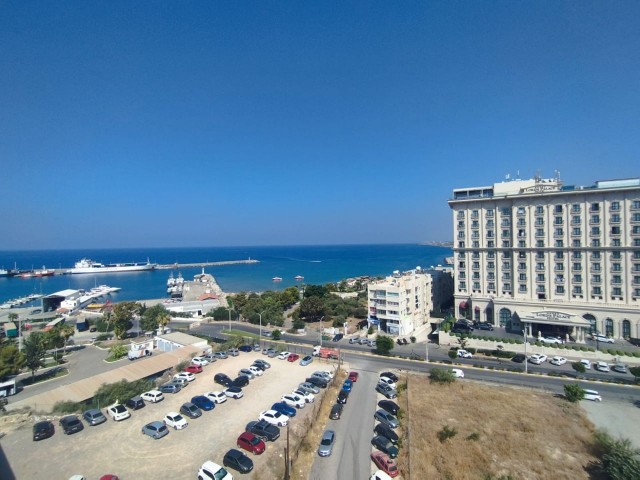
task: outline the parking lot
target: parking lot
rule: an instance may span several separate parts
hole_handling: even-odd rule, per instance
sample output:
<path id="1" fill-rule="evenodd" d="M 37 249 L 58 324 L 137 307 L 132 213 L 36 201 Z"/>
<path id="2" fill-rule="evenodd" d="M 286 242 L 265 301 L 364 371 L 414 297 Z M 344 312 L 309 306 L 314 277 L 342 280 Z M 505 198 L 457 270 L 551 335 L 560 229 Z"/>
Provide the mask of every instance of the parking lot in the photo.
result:
<path id="1" fill-rule="evenodd" d="M 15 478 L 45 478 L 66 479 L 75 474 L 82 474 L 88 479 L 97 479 L 107 473 L 117 474 L 121 479 L 195 478 L 199 467 L 208 459 L 222 465 L 222 457 L 229 448 L 236 448 L 236 440 L 250 420 L 256 420 L 260 412 L 268 409 L 286 393 L 290 392 L 312 372 L 319 369 L 327 369 L 327 365 L 315 361 L 305 368 L 297 362 L 292 363 L 251 352 L 207 365 L 191 384 L 176 395 L 165 394 L 165 400 L 156 404 L 147 403 L 145 408 L 131 412 L 131 418 L 117 423 L 109 419 L 106 423 L 93 427 L 86 425 L 83 431 L 69 436 L 64 435 L 55 418 L 56 434 L 51 438 L 33 443 L 30 426 L 11 433 L 0 441 Z M 248 366 L 257 358 L 266 359 L 272 367 L 244 388 L 244 398 L 238 400 L 230 399 L 196 419 L 190 419 L 187 429 L 176 431 L 170 429 L 169 435 L 156 441 L 140 432 L 142 427 L 149 422 L 162 419 L 169 411 L 179 411 L 181 405 L 192 397 L 209 391 L 224 390 L 213 381 L 214 374 L 221 372 L 235 378 L 240 369 Z M 261 456 L 249 455 L 254 461 L 254 472 L 259 471 L 269 456 L 279 456 L 284 450 L 286 434 L 276 441 L 267 443 L 267 451 Z M 306 412 L 303 408 L 290 423 L 294 424 Z M 240 476 L 234 470 L 233 476 Z"/>

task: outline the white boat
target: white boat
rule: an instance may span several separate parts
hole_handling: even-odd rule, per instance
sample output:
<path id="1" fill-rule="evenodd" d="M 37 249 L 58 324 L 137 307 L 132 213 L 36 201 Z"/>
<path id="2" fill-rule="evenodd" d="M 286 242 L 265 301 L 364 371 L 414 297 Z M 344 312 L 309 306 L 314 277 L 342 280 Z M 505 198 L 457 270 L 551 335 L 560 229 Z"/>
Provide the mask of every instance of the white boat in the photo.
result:
<path id="1" fill-rule="evenodd" d="M 282 280 L 282 278 L 280 277 L 273 277 L 272 280 L 274 282 L 281 282 Z"/>
<path id="2" fill-rule="evenodd" d="M 105 273 L 128 272 L 149 271 L 154 269 L 156 265 L 149 262 L 149 260 L 145 263 L 129 263 L 103 264 L 83 257 L 79 262 L 76 262 L 75 267 L 67 271 L 67 273 L 74 274 L 88 274 Z"/>
<path id="3" fill-rule="evenodd" d="M 10 275 L 10 272 L 8 270 L 4 269 L 0 269 L 0 277 L 6 277 Z"/>
<path id="4" fill-rule="evenodd" d="M 173 273 L 171 273 L 170 276 L 167 281 L 167 286 L 170 287 L 174 285 L 176 281 L 173 275 Z"/>

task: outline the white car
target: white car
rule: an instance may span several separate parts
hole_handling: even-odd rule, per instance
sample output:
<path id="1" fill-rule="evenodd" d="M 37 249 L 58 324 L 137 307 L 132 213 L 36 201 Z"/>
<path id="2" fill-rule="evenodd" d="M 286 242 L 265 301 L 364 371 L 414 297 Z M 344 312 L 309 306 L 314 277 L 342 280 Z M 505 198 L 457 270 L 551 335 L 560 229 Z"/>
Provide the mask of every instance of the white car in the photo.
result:
<path id="1" fill-rule="evenodd" d="M 539 365 L 547 361 L 547 356 L 543 354 L 533 354 L 528 358 L 529 363 L 533 363 L 534 364 Z"/>
<path id="2" fill-rule="evenodd" d="M 289 357 L 290 353 L 291 352 L 286 351 L 282 352 L 276 357 L 281 360 L 285 360 Z"/>
<path id="3" fill-rule="evenodd" d="M 186 428 L 188 424 L 187 420 L 180 414 L 176 412 L 169 412 L 164 418 L 163 420 L 166 426 L 176 429 L 174 430 L 178 430 Z"/>
<path id="4" fill-rule="evenodd" d="M 205 366 L 209 364 L 210 363 L 209 360 L 204 357 L 194 357 L 191 361 L 192 364 L 201 366 Z"/>
<path id="5" fill-rule="evenodd" d="M 397 390 L 397 386 L 395 382 L 391 379 L 387 377 L 380 377 L 379 382 L 377 383 L 387 385 L 392 388 Z"/>
<path id="6" fill-rule="evenodd" d="M 233 480 L 233 476 L 223 467 L 211 461 L 205 461 L 198 471 L 198 479 L 204 479 L 227 480 Z"/>
<path id="7" fill-rule="evenodd" d="M 269 423 L 276 426 L 286 426 L 288 423 L 288 417 L 274 410 L 266 410 L 268 411 L 261 412 L 259 416 L 259 420 L 264 420 Z"/>
<path id="8" fill-rule="evenodd" d="M 190 382 L 194 381 L 196 377 L 193 373 L 189 372 L 181 372 L 175 375 L 174 376 L 174 380 L 184 379 L 185 380 L 189 382 Z"/>
<path id="9" fill-rule="evenodd" d="M 248 377 L 251 380 L 253 380 L 256 376 L 251 370 L 247 368 L 244 368 L 239 371 L 238 376 L 239 376 L 243 375 Z"/>
<path id="10" fill-rule="evenodd" d="M 237 387 L 231 387 L 226 389 L 225 388 L 224 392 L 226 396 L 231 398 L 238 399 L 242 398 L 244 394 L 243 393 L 241 389 Z"/>
<path id="11" fill-rule="evenodd" d="M 282 401 L 288 405 L 291 406 L 298 408 L 304 408 L 306 402 L 304 399 L 297 395 L 293 394 L 289 394 L 287 395 L 283 395 L 281 399 L 281 401 Z"/>
<path id="12" fill-rule="evenodd" d="M 116 403 L 107 408 L 107 411 L 114 421 L 119 421 L 124 420 L 130 417 L 131 415 L 130 413 L 124 405 Z"/>
<path id="13" fill-rule="evenodd" d="M 591 369 L 591 364 L 590 360 L 585 359 L 581 359 L 580 362 L 581 363 L 584 365 L 587 370 Z"/>
<path id="14" fill-rule="evenodd" d="M 165 399 L 164 398 L 163 393 L 158 390 L 151 390 L 140 395 L 142 399 L 151 403 L 157 403 Z"/>
<path id="15" fill-rule="evenodd" d="M 253 366 L 248 367 L 248 368 L 254 375 L 255 376 L 261 376 L 265 373 L 260 368 Z"/>
<path id="16" fill-rule="evenodd" d="M 227 401 L 227 397 L 224 392 L 216 391 L 205 392 L 204 396 L 210 400 L 217 404 L 226 402 Z"/>
<path id="17" fill-rule="evenodd" d="M 307 391 L 300 389 L 298 389 L 292 392 L 292 393 L 304 399 L 306 403 L 313 403 L 315 399 L 315 395 Z"/>
<path id="18" fill-rule="evenodd" d="M 457 356 L 460 358 L 473 358 L 473 355 L 469 352 L 467 350 L 459 349 L 457 352 Z"/>
<path id="19" fill-rule="evenodd" d="M 609 366 L 606 362 L 600 361 L 599 361 L 595 363 L 594 368 L 599 371 L 604 372 L 608 372 L 610 371 L 610 367 Z"/>
<path id="20" fill-rule="evenodd" d="M 593 390 L 589 390 L 585 389 L 584 391 L 584 395 L 583 399 L 588 400 L 599 402 L 603 401 L 600 395 L 597 391 Z"/>
<path id="21" fill-rule="evenodd" d="M 605 343 L 611 343 L 611 344 L 615 343 L 614 339 L 603 335 L 596 335 L 594 339 L 595 340 L 598 342 Z"/>
<path id="22" fill-rule="evenodd" d="M 550 363 L 554 365 L 560 366 L 566 364 L 567 360 L 565 357 L 559 356 L 555 356 L 551 359 Z"/>
<path id="23" fill-rule="evenodd" d="M 561 338 L 549 336 L 547 336 L 539 339 L 540 342 L 550 344 L 562 344 L 564 343 Z"/>
<path id="24" fill-rule="evenodd" d="M 464 373 L 462 370 L 453 368 L 455 369 L 450 370 L 453 372 L 455 378 L 464 378 Z"/>
<path id="25" fill-rule="evenodd" d="M 314 372 L 314 374 L 318 374 L 323 376 L 329 379 L 329 380 L 334 378 L 334 374 L 332 371 L 328 370 L 321 370 L 323 371 L 318 371 Z"/>

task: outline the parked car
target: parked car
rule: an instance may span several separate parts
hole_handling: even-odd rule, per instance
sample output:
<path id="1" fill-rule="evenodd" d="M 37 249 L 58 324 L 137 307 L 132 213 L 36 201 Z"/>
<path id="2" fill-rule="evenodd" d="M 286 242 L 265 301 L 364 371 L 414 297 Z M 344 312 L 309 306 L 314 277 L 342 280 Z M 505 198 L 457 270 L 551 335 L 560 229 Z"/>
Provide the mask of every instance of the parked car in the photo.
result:
<path id="1" fill-rule="evenodd" d="M 363 337 L 359 339 L 359 343 L 362 345 L 367 345 L 367 347 L 370 343 L 369 339 L 365 337 Z"/>
<path id="2" fill-rule="evenodd" d="M 253 351 L 253 347 L 250 345 L 243 345 L 239 347 L 238 346 L 238 350 L 242 352 L 248 353 Z"/>
<path id="3" fill-rule="evenodd" d="M 172 382 L 181 386 L 181 388 L 185 388 L 189 385 L 189 381 L 185 378 L 184 377 L 180 377 L 174 376 L 172 380 Z"/>
<path id="4" fill-rule="evenodd" d="M 193 374 L 201 373 L 204 371 L 203 370 L 202 366 L 195 364 L 191 364 L 185 368 L 185 372 Z"/>
<path id="5" fill-rule="evenodd" d="M 228 357 L 227 353 L 222 351 L 218 352 L 215 352 L 213 353 L 214 357 L 216 360 L 220 360 L 227 359 Z"/>
<path id="6" fill-rule="evenodd" d="M 288 358 L 291 353 L 292 352 L 284 351 L 283 351 L 276 357 L 281 360 L 285 360 L 288 359 Z"/>
<path id="7" fill-rule="evenodd" d="M 248 368 L 243 368 L 239 371 L 238 376 L 242 375 L 246 376 L 251 380 L 255 378 L 257 376 Z"/>
<path id="8" fill-rule="evenodd" d="M 349 392 L 342 390 L 338 393 L 337 399 L 337 403 L 342 404 L 346 404 L 348 400 L 349 394 Z"/>
<path id="9" fill-rule="evenodd" d="M 55 427 L 51 421 L 41 421 L 34 424 L 32 429 L 33 437 L 33 441 L 37 441 L 49 438 L 54 435 L 55 431 Z"/>
<path id="10" fill-rule="evenodd" d="M 526 357 L 524 354 L 518 353 L 513 358 L 512 356 L 511 361 L 518 363 L 522 363 L 526 361 Z"/>
<path id="11" fill-rule="evenodd" d="M 341 404 L 336 403 L 332 406 L 329 417 L 331 419 L 336 420 L 341 418 L 342 411 L 344 406 Z"/>
<path id="12" fill-rule="evenodd" d="M 260 345 L 258 343 L 254 343 L 253 348 L 254 353 L 255 351 L 259 352 L 261 349 Z"/>
<path id="13" fill-rule="evenodd" d="M 264 371 L 260 368 L 258 366 L 252 365 L 247 369 L 254 375 L 254 379 L 256 377 L 262 376 L 264 373 Z"/>
<path id="14" fill-rule="evenodd" d="M 62 428 L 64 433 L 68 435 L 76 433 L 81 431 L 85 428 L 82 422 L 76 415 L 69 415 L 60 419 L 59 424 Z"/>
<path id="15" fill-rule="evenodd" d="M 145 407 L 145 403 L 141 396 L 135 396 L 125 402 L 126 407 L 127 407 L 134 411 Z"/>
<path id="16" fill-rule="evenodd" d="M 451 369 L 451 371 L 453 374 L 455 378 L 464 378 L 464 372 L 460 369 L 455 368 Z"/>
<path id="17" fill-rule="evenodd" d="M 552 344 L 563 344 L 564 342 L 561 338 L 552 336 L 546 336 L 538 339 L 541 343 Z"/>
<path id="18" fill-rule="evenodd" d="M 288 405 L 291 406 L 301 409 L 302 408 L 306 405 L 306 401 L 304 399 L 297 395 L 293 394 L 286 394 L 281 397 L 281 401 L 282 401 Z"/>
<path id="19" fill-rule="evenodd" d="M 163 437 L 167 435 L 169 431 L 167 427 L 163 422 L 158 421 L 154 421 L 147 424 L 142 427 L 142 433 L 147 435 L 157 440 L 158 439 Z"/>
<path id="20" fill-rule="evenodd" d="M 209 359 L 205 356 L 201 356 L 203 357 L 194 357 L 191 361 L 192 364 L 201 366 L 205 366 L 209 364 L 210 363 Z"/>
<path id="21" fill-rule="evenodd" d="M 296 408 L 292 406 L 289 405 L 283 401 L 279 402 L 277 402 L 272 405 L 271 409 L 279 412 L 291 418 L 292 417 L 296 416 Z"/>
<path id="22" fill-rule="evenodd" d="M 397 384 L 391 379 L 387 377 L 380 377 L 378 383 L 387 385 L 394 389 L 398 388 L 397 387 Z"/>
<path id="23" fill-rule="evenodd" d="M 385 377 L 390 379 L 394 382 L 398 382 L 399 378 L 399 377 L 392 372 L 388 371 L 386 371 L 379 374 L 380 378 Z"/>
<path id="24" fill-rule="evenodd" d="M 232 475 L 227 472 L 227 470 L 214 462 L 210 461 L 205 461 L 198 471 L 198 480 L 233 480 Z"/>
<path id="25" fill-rule="evenodd" d="M 459 349 L 457 352 L 457 356 L 460 358 L 473 358 L 473 355 L 469 352 L 468 351 L 463 349 Z"/>
<path id="26" fill-rule="evenodd" d="M 388 400 L 382 400 L 378 402 L 378 406 L 393 415 L 397 415 L 400 409 L 399 405 L 392 401 Z"/>
<path id="27" fill-rule="evenodd" d="M 159 387 L 159 391 L 162 393 L 173 393 L 173 394 L 177 393 L 181 390 L 182 386 L 176 383 L 170 382 L 171 383 L 164 384 Z"/>
<path id="28" fill-rule="evenodd" d="M 306 383 L 310 383 L 318 387 L 323 388 L 327 388 L 328 382 L 324 379 L 319 377 L 315 377 L 311 376 L 313 377 L 308 377 L 305 381 Z"/>
<path id="29" fill-rule="evenodd" d="M 297 387 L 305 391 L 307 391 L 314 394 L 318 394 L 320 392 L 320 388 L 319 388 L 314 384 L 307 382 L 303 383 L 302 383 Z"/>
<path id="30" fill-rule="evenodd" d="M 140 395 L 142 399 L 151 403 L 157 403 L 163 400 L 164 400 L 164 396 L 162 392 L 158 390 L 151 390 Z"/>
<path id="31" fill-rule="evenodd" d="M 335 442 L 335 432 L 331 430 L 327 430 L 323 433 L 318 450 L 319 456 L 323 457 L 330 456 L 332 452 Z"/>
<path id="32" fill-rule="evenodd" d="M 584 365 L 587 370 L 591 369 L 591 361 L 586 359 L 581 359 L 580 362 L 581 363 Z"/>
<path id="33" fill-rule="evenodd" d="M 271 348 L 268 348 L 263 350 L 263 354 L 268 356 L 270 358 L 276 357 L 278 354 L 278 353 L 275 349 Z"/>
<path id="34" fill-rule="evenodd" d="M 265 440 L 270 441 L 274 441 L 278 439 L 280 435 L 280 431 L 278 427 L 271 424 L 265 421 L 253 421 L 248 423 L 245 430 Z"/>
<path id="35" fill-rule="evenodd" d="M 231 468 L 243 474 L 248 473 L 252 471 L 254 466 L 252 460 L 246 455 L 240 451 L 235 449 L 231 449 L 223 456 L 223 466 Z"/>
<path id="36" fill-rule="evenodd" d="M 253 434 L 246 431 L 240 435 L 237 440 L 237 446 L 252 453 L 257 455 L 261 454 L 265 451 L 266 447 L 265 442 Z"/>
<path id="37" fill-rule="evenodd" d="M 610 371 L 610 367 L 609 366 L 606 362 L 601 361 L 597 361 L 599 362 L 596 362 L 594 368 L 599 371 L 604 372 L 608 372 Z"/>
<path id="38" fill-rule="evenodd" d="M 396 428 L 399 426 L 399 422 L 395 416 L 384 410 L 377 410 L 374 415 L 375 419 L 387 425 L 391 428 Z"/>
<path id="39" fill-rule="evenodd" d="M 233 380 L 230 377 L 223 373 L 217 373 L 214 377 L 214 382 L 224 386 L 226 387 L 230 386 Z"/>
<path id="40" fill-rule="evenodd" d="M 174 375 L 174 380 L 178 380 L 183 379 L 189 382 L 191 382 L 195 380 L 195 376 L 193 373 L 186 371 Z"/>
<path id="41" fill-rule="evenodd" d="M 229 348 L 231 349 L 227 350 L 227 354 L 230 356 L 234 356 L 234 357 L 239 355 L 239 350 L 236 348 Z"/>
<path id="42" fill-rule="evenodd" d="M 474 328 L 479 329 L 477 330 L 493 331 L 494 329 L 493 325 L 489 323 L 485 322 L 478 322 L 474 323 Z"/>
<path id="43" fill-rule="evenodd" d="M 205 411 L 209 411 L 215 409 L 215 403 L 210 399 L 203 395 L 198 395 L 191 398 L 191 403 L 200 409 Z"/>
<path id="44" fill-rule="evenodd" d="M 349 374 L 348 378 L 353 382 L 357 382 L 359 376 L 358 372 L 354 371 L 351 371 Z"/>
<path id="45" fill-rule="evenodd" d="M 311 355 L 307 355 L 301 359 L 300 364 L 302 366 L 306 366 L 312 363 L 313 362 L 313 358 Z"/>
<path id="46" fill-rule="evenodd" d="M 263 371 L 270 368 L 272 366 L 267 361 L 260 359 L 258 359 L 254 361 L 254 365 L 255 365 L 262 369 Z"/>
<path id="47" fill-rule="evenodd" d="M 376 451 L 371 454 L 371 458 L 373 462 L 376 466 L 390 477 L 393 478 L 397 477 L 399 473 L 396 462 L 390 458 L 387 454 L 379 451 Z"/>
<path id="48" fill-rule="evenodd" d="M 397 458 L 399 451 L 397 447 L 392 444 L 390 440 L 383 436 L 377 435 L 371 441 L 372 445 L 376 448 L 382 452 L 387 454 L 391 458 Z"/>
<path id="49" fill-rule="evenodd" d="M 268 410 L 260 413 L 259 420 L 264 420 L 273 425 L 280 426 L 286 426 L 288 423 L 288 417 L 274 410 Z"/>
<path id="50" fill-rule="evenodd" d="M 603 401 L 602 400 L 601 395 L 597 392 L 598 391 L 585 389 L 584 392 L 584 399 L 599 402 Z"/>
<path id="51" fill-rule="evenodd" d="M 300 355 L 293 353 L 292 353 L 287 357 L 287 361 L 290 362 L 295 362 L 300 359 Z"/>
<path id="52" fill-rule="evenodd" d="M 188 425 L 188 421 L 180 414 L 176 412 L 170 412 L 164 417 L 163 421 L 166 425 L 175 429 L 176 430 L 180 430 L 186 428 Z"/>
<path id="53" fill-rule="evenodd" d="M 567 360 L 565 357 L 559 356 L 555 356 L 551 359 L 550 363 L 553 365 L 560 366 L 566 364 Z"/>
<path id="54" fill-rule="evenodd" d="M 529 357 L 528 362 L 531 363 L 538 365 L 542 364 L 542 363 L 546 362 L 547 358 L 547 356 L 543 354 L 533 354 Z"/>
<path id="55" fill-rule="evenodd" d="M 615 343 L 615 340 L 612 338 L 602 335 L 596 335 L 594 339 L 595 340 L 598 342 L 605 343 L 611 343 L 611 344 Z"/>
<path id="56" fill-rule="evenodd" d="M 617 371 L 615 372 L 626 374 L 628 370 L 628 368 L 626 364 L 618 363 L 612 367 L 612 370 Z"/>
<path id="57" fill-rule="evenodd" d="M 360 341 L 359 337 L 350 337 L 349 340 L 349 344 L 359 344 L 360 342 Z"/>
<path id="58" fill-rule="evenodd" d="M 344 334 L 338 333 L 340 334 L 336 334 L 331 341 L 338 342 L 344 337 Z"/>
<path id="59" fill-rule="evenodd" d="M 130 417 L 131 415 L 130 413 L 124 405 L 116 403 L 107 408 L 107 412 L 111 418 L 115 421 L 119 421 L 124 420 Z"/>
<path id="60" fill-rule="evenodd" d="M 353 382 L 351 380 L 347 379 L 343 382 L 342 389 L 343 390 L 347 392 L 351 392 L 353 386 Z"/>
<path id="61" fill-rule="evenodd" d="M 397 398 L 397 390 L 386 384 L 382 383 L 378 383 L 375 389 L 378 392 L 385 396 L 387 399 Z"/>
<path id="62" fill-rule="evenodd" d="M 382 423 L 378 423 L 374 428 L 374 432 L 376 435 L 380 435 L 385 437 L 394 444 L 398 444 L 399 436 L 387 425 Z"/>
<path id="63" fill-rule="evenodd" d="M 293 394 L 298 396 L 304 399 L 306 403 L 313 403 L 315 400 L 315 395 L 307 391 L 306 391 L 299 388 L 292 392 Z"/>
<path id="64" fill-rule="evenodd" d="M 207 392 L 203 395 L 206 397 L 217 404 L 226 402 L 227 401 L 227 397 L 223 392 L 217 391 L 209 391 L 211 392 Z"/>
<path id="65" fill-rule="evenodd" d="M 224 390 L 224 392 L 226 396 L 231 398 L 238 399 L 242 398 L 244 395 L 242 389 L 242 388 L 235 386 L 230 386 Z"/>
<path id="66" fill-rule="evenodd" d="M 472 333 L 474 329 L 472 327 L 465 323 L 455 323 L 452 328 L 451 331 L 453 333 L 458 333 L 463 334 L 468 333 Z"/>
<path id="67" fill-rule="evenodd" d="M 107 419 L 101 411 L 97 409 L 91 409 L 83 412 L 83 417 L 87 423 L 91 426 L 95 426 L 104 423 Z"/>
<path id="68" fill-rule="evenodd" d="M 214 353 L 209 353 L 211 354 L 206 354 L 201 357 L 199 357 L 203 359 L 210 363 L 214 363 L 216 361 L 216 357 Z"/>
<path id="69" fill-rule="evenodd" d="M 180 408 L 180 413 L 189 417 L 193 419 L 200 417 L 202 415 L 202 411 L 196 405 L 191 402 L 184 402 Z"/>
<path id="70" fill-rule="evenodd" d="M 319 375 L 323 376 L 328 380 L 330 380 L 334 378 L 334 372 L 331 370 L 321 370 L 314 372 L 313 376 L 314 375 Z"/>
<path id="71" fill-rule="evenodd" d="M 232 381 L 230 386 L 240 387 L 241 388 L 247 386 L 249 383 L 249 377 L 245 375 L 240 375 L 237 377 Z"/>

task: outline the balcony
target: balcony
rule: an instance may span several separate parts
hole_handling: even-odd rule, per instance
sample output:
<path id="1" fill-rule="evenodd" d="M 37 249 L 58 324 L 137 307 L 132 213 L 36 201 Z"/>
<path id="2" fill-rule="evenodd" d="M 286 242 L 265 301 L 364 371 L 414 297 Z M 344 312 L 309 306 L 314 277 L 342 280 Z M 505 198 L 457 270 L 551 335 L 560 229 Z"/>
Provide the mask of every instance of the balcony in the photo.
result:
<path id="1" fill-rule="evenodd" d="M 527 269 L 526 265 L 522 266 L 523 265 L 519 265 L 517 269 L 520 272 L 526 272 L 527 270 Z"/>
<path id="2" fill-rule="evenodd" d="M 556 277 L 555 280 L 555 284 L 558 285 L 564 285 L 565 283 L 565 278 L 563 277 Z"/>
<path id="3" fill-rule="evenodd" d="M 554 267 L 554 271 L 557 272 L 565 272 L 564 265 L 557 265 Z"/>
<path id="4" fill-rule="evenodd" d="M 592 273 L 599 274 L 603 271 L 602 270 L 600 267 L 595 267 L 593 265 L 590 269 L 591 274 Z"/>
<path id="5" fill-rule="evenodd" d="M 546 271 L 546 267 L 543 265 L 544 266 L 539 266 L 537 265 L 535 269 L 536 272 L 544 272 Z"/>
<path id="6" fill-rule="evenodd" d="M 571 271 L 574 272 L 581 272 L 582 270 L 582 266 L 580 265 L 574 265 L 571 267 Z"/>
<path id="7" fill-rule="evenodd" d="M 602 283 L 601 278 L 597 278 L 593 277 L 591 279 L 591 283 L 594 284 L 600 285 Z"/>

